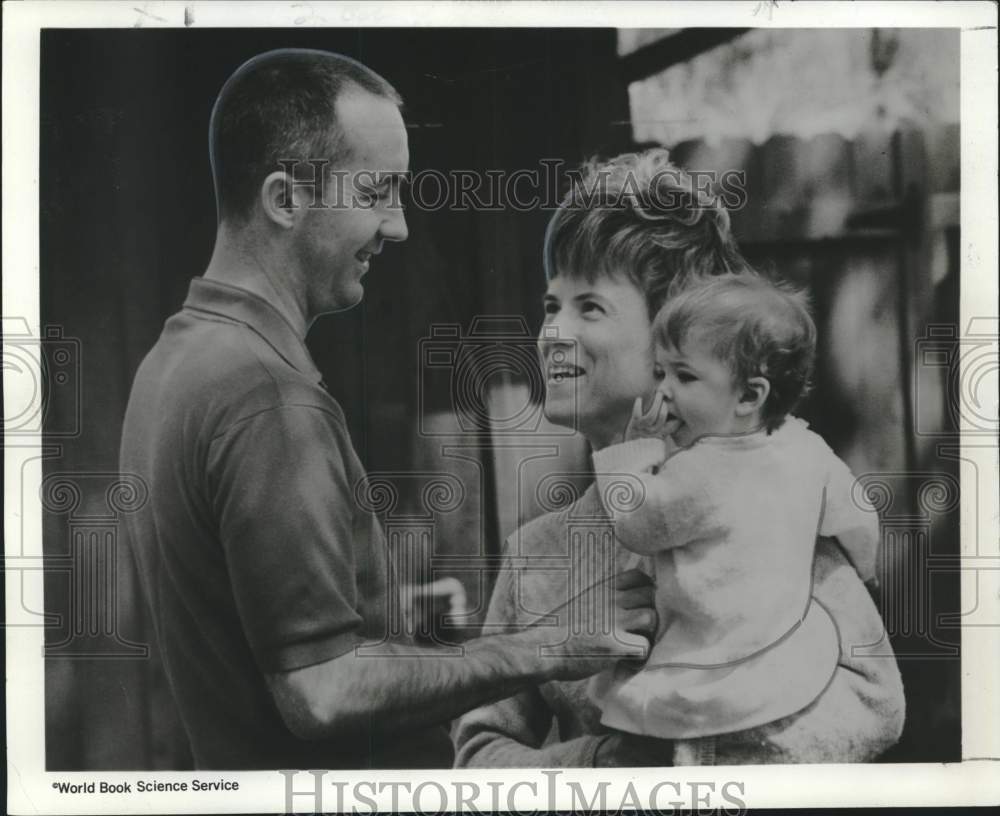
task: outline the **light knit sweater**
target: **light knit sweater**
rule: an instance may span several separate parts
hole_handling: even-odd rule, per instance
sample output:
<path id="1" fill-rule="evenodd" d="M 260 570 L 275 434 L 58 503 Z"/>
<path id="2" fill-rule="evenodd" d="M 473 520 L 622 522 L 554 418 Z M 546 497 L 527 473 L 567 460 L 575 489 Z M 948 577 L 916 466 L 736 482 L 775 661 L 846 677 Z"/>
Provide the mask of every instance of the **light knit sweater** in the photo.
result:
<path id="1" fill-rule="evenodd" d="M 803 421 L 790 417 L 773 433 L 707 436 L 669 457 L 662 439 L 641 439 L 607 447 L 594 455 L 599 495 L 614 522 L 616 541 L 633 552 L 653 557 L 660 627 L 649 659 L 640 669 L 623 663 L 595 678 L 590 691 L 604 711 L 602 723 L 629 732 L 667 738 L 698 737 L 751 728 L 791 715 L 815 700 L 831 680 L 840 653 L 835 625 L 821 605 L 811 603 L 812 563 L 817 535 L 836 537 L 864 581 L 873 580 L 878 542 L 878 516 L 860 491 L 852 491 L 855 480 L 847 467 Z"/>
<path id="2" fill-rule="evenodd" d="M 896 662 L 890 657 L 859 656 L 854 653 L 869 644 L 883 644 L 878 651 L 887 652 L 886 633 L 878 613 L 857 573 L 834 542 L 824 538 L 817 543 L 813 574 L 813 597 L 830 612 L 840 634 L 840 659 L 832 680 L 820 697 L 796 715 L 752 729 L 724 734 L 716 738 L 670 741 L 632 736 L 600 725 L 601 712 L 587 696 L 587 681 L 553 681 L 527 688 L 511 686 L 508 697 L 470 711 L 454 724 L 457 767 L 592 767 L 599 750 L 604 764 L 650 767 L 713 762 L 720 765 L 776 763 L 871 762 L 899 739 L 904 719 L 903 689 Z M 548 513 L 524 525 L 506 541 L 504 562 L 497 577 L 484 626 L 484 635 L 515 631 L 537 620 L 539 615 L 566 603 L 581 576 L 599 576 L 639 564 L 652 575 L 652 562 L 611 543 L 610 525 L 593 484 L 576 502 L 561 511 Z"/>

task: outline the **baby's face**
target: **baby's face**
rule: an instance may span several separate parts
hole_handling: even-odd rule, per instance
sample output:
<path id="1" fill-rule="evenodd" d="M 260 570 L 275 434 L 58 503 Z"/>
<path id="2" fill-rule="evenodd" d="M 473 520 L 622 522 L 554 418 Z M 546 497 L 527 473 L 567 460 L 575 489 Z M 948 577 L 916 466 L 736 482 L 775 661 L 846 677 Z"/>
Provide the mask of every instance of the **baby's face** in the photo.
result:
<path id="1" fill-rule="evenodd" d="M 696 334 L 692 334 L 682 344 L 682 348 L 656 346 L 656 375 L 659 381 L 657 389 L 662 395 L 669 411 L 667 431 L 678 446 L 688 446 L 703 435 L 736 433 L 744 430 L 744 425 L 736 415 L 736 410 L 741 394 L 728 364 L 713 355 L 709 344 Z"/>

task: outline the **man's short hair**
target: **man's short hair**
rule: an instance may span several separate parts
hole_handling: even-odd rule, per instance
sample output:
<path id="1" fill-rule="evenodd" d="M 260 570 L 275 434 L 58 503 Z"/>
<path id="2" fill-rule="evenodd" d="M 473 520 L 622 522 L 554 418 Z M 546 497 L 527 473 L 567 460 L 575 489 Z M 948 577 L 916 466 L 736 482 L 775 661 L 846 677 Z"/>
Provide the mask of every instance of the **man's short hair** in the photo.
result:
<path id="1" fill-rule="evenodd" d="M 768 432 L 778 428 L 807 392 L 815 358 L 816 332 L 805 293 L 778 281 L 772 281 L 753 273 L 692 280 L 684 289 L 672 295 L 657 315 L 654 324 L 654 337 L 661 346 L 681 349 L 685 340 L 692 339 L 708 344 L 714 357 L 729 365 L 736 388 L 743 388 L 751 377 L 763 376 L 770 382 L 770 392 L 760 413 Z"/>
<path id="2" fill-rule="evenodd" d="M 281 49 L 260 54 L 240 66 L 224 84 L 214 106 L 209 127 L 210 155 L 220 220 L 231 219 L 243 221 L 250 215 L 263 180 L 273 171 L 282 169 L 280 160 L 330 161 L 324 169 L 327 173 L 346 158 L 344 135 L 337 122 L 335 103 L 344 90 L 359 89 L 401 105 L 401 97 L 386 80 L 357 61 L 331 52 L 303 49 Z M 311 179 L 314 171 L 310 164 L 299 164 L 297 178 Z"/>
<path id="3" fill-rule="evenodd" d="M 606 161 L 589 160 L 548 224 L 544 255 L 547 279 L 561 275 L 593 281 L 596 277 L 624 275 L 645 294 L 650 316 L 655 315 L 671 290 L 690 277 L 750 271 L 731 234 L 729 214 L 716 197 L 699 190 L 689 175 L 670 162 L 667 149 L 655 148 L 641 152 L 623 154 Z"/>

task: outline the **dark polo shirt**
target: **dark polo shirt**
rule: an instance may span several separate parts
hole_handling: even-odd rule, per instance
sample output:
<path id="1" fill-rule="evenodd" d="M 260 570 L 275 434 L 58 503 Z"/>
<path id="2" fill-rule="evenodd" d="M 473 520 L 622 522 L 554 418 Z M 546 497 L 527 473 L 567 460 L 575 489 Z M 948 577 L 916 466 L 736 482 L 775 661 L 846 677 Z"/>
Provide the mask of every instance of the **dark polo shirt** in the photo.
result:
<path id="1" fill-rule="evenodd" d="M 164 664 L 198 767 L 216 769 L 293 768 L 451 767 L 451 744 L 443 728 L 397 734 L 382 742 L 362 733 L 306 743 L 295 738 L 283 724 L 263 675 L 312 665 L 340 656 L 360 643 L 384 638 L 390 586 L 385 544 L 377 519 L 358 505 L 354 492 L 365 473 L 351 444 L 340 406 L 327 392 L 302 340 L 272 305 L 242 289 L 199 278 L 192 281 L 184 308 L 166 322 L 162 335 L 137 372 L 125 417 L 120 461 L 122 471 L 140 475 L 149 487 L 149 502 L 128 519 L 128 536 L 148 600 Z"/>

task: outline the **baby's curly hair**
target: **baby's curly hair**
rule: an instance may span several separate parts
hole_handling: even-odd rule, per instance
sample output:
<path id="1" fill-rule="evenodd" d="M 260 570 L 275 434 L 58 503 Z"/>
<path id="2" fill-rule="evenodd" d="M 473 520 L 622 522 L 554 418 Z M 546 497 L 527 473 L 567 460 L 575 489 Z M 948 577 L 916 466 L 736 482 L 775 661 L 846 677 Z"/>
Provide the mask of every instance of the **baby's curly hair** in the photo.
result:
<path id="1" fill-rule="evenodd" d="M 738 250 L 730 228 L 730 217 L 717 198 L 698 189 L 689 175 L 671 163 L 667 149 L 655 148 L 637 153 L 627 153 L 605 161 L 593 159 L 586 163 L 550 222 L 546 233 L 544 257 L 547 280 L 561 275 L 593 281 L 600 276 L 624 275 L 645 294 L 651 319 L 671 293 L 689 279 L 725 273 L 739 274 L 753 271 Z"/>
<path id="2" fill-rule="evenodd" d="M 770 382 L 770 392 L 762 410 L 762 418 L 769 433 L 775 430 L 808 392 L 815 357 L 816 331 L 805 293 L 753 273 L 737 275 L 728 274 L 689 282 L 686 287 L 671 296 L 654 320 L 654 336 L 660 345 L 681 349 L 686 340 L 694 338 L 709 343 L 713 356 L 730 366 L 737 387 L 742 388 L 751 377 L 762 376 Z"/>

